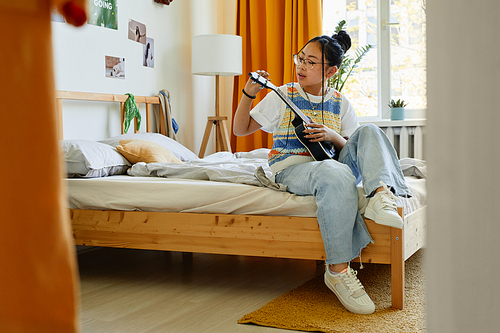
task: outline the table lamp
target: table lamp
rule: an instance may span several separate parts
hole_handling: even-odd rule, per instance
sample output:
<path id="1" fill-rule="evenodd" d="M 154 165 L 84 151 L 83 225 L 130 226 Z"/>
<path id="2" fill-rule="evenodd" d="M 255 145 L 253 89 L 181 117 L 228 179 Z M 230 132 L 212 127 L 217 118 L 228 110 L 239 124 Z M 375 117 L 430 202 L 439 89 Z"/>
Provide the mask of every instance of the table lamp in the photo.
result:
<path id="1" fill-rule="evenodd" d="M 224 116 L 220 116 L 219 103 L 219 76 L 234 76 L 242 74 L 242 39 L 240 36 L 224 34 L 208 34 L 194 36 L 192 42 L 192 74 L 199 75 L 215 76 L 216 80 L 215 101 L 215 117 L 208 117 L 207 123 L 202 143 L 199 154 L 200 159 L 204 156 L 213 125 L 215 125 L 216 131 L 216 135 L 215 139 L 217 152 L 222 151 L 230 151 L 230 141 L 226 123 L 228 117 Z"/>

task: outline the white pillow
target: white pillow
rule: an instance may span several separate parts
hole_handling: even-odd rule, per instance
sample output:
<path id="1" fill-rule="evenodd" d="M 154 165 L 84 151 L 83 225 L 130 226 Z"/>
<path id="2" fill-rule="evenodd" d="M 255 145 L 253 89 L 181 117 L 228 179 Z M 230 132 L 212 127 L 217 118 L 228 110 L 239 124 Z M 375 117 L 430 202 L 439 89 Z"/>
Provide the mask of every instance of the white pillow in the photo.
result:
<path id="1" fill-rule="evenodd" d="M 128 139 L 139 140 L 143 140 L 157 143 L 158 144 L 169 150 L 178 158 L 183 162 L 196 160 L 200 159 L 194 153 L 184 146 L 178 142 L 164 135 L 156 133 L 132 133 L 128 134 L 125 134 L 102 140 L 98 142 L 103 143 L 110 145 L 114 147 L 120 145 L 120 140 Z"/>
<path id="2" fill-rule="evenodd" d="M 125 158 L 113 147 L 99 142 L 87 140 L 78 139 L 76 140 L 62 140 L 61 144 L 68 177 L 82 177 L 91 178 L 104 177 L 119 174 L 125 174 L 130 165 L 129 161 Z"/>

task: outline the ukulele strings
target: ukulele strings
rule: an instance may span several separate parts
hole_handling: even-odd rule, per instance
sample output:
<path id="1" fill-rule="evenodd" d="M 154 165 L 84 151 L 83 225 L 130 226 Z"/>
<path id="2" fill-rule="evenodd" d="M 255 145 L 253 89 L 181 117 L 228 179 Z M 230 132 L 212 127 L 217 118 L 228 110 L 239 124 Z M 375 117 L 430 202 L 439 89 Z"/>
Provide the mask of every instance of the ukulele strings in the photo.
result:
<path id="1" fill-rule="evenodd" d="M 288 107 L 285 103 L 285 112 L 288 108 L 290 113 L 289 121 L 287 127 L 287 131 L 285 144 L 278 152 L 281 156 L 285 154 L 281 152 L 287 148 L 289 135 L 290 135 L 291 119 L 293 115 L 293 113 L 290 107 Z M 292 83 L 295 77 L 295 70 L 296 66 L 295 65 L 293 60 L 292 63 Z M 291 26 L 290 29 L 290 36 L 293 36 L 293 26 Z M 292 93 L 291 100 L 293 104 L 294 102 L 294 93 Z M 293 40 L 291 40 L 291 44 L 289 45 L 293 45 Z M 292 85 L 292 92 L 294 88 Z M 300 52 L 302 49 L 299 52 L 300 55 Z M 293 12 L 292 15 L 293 17 Z"/>

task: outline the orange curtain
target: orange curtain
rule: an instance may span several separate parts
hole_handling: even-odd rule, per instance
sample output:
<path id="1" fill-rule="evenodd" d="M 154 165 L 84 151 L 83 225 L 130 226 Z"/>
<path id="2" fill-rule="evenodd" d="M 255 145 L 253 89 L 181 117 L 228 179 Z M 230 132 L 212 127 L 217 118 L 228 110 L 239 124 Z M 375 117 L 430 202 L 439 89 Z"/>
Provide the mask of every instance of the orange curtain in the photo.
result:
<path id="1" fill-rule="evenodd" d="M 0 135 L 0 332 L 41 333 L 79 332 L 78 313 L 79 288 L 75 254 L 68 215 L 67 202 L 62 178 L 63 170 L 57 133 L 57 121 L 55 105 L 50 13 L 52 3 L 64 6 L 67 22 L 85 22 L 85 0 L 66 1 L 44 0 L 26 0 L 22 1 L 0 1 L 0 23 L 10 31 L 3 36 L 3 48 L 0 54 L 1 128 Z"/>
<path id="2" fill-rule="evenodd" d="M 273 84 L 279 86 L 294 81 L 293 74 L 293 64 L 292 55 L 296 52 L 312 38 L 322 34 L 322 0 L 238 0 L 236 18 L 236 34 L 241 36 L 243 40 L 243 75 L 235 77 L 233 97 L 233 116 L 242 95 L 242 89 L 248 79 L 247 73 L 261 69 L 269 72 Z M 247 151 L 259 148 L 272 148 L 272 135 L 260 130 L 253 134 L 242 138 L 231 135 L 231 145 L 234 151 Z M 258 96 L 253 105 L 257 104 L 265 95 L 264 90 Z"/>

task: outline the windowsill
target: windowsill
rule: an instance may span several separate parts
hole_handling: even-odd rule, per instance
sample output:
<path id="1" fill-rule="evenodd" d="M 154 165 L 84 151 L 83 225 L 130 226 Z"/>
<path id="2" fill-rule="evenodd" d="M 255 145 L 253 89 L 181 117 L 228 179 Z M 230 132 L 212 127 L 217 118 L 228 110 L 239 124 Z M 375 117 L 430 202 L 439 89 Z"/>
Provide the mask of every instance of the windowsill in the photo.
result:
<path id="1" fill-rule="evenodd" d="M 363 120 L 360 118 L 358 118 L 360 125 L 367 124 L 369 123 L 374 124 L 380 127 L 400 127 L 404 126 L 408 127 L 411 126 L 425 126 L 426 124 L 426 119 L 424 118 L 407 119 L 403 120 L 397 120 L 393 121 L 389 119 L 381 119 Z"/>

